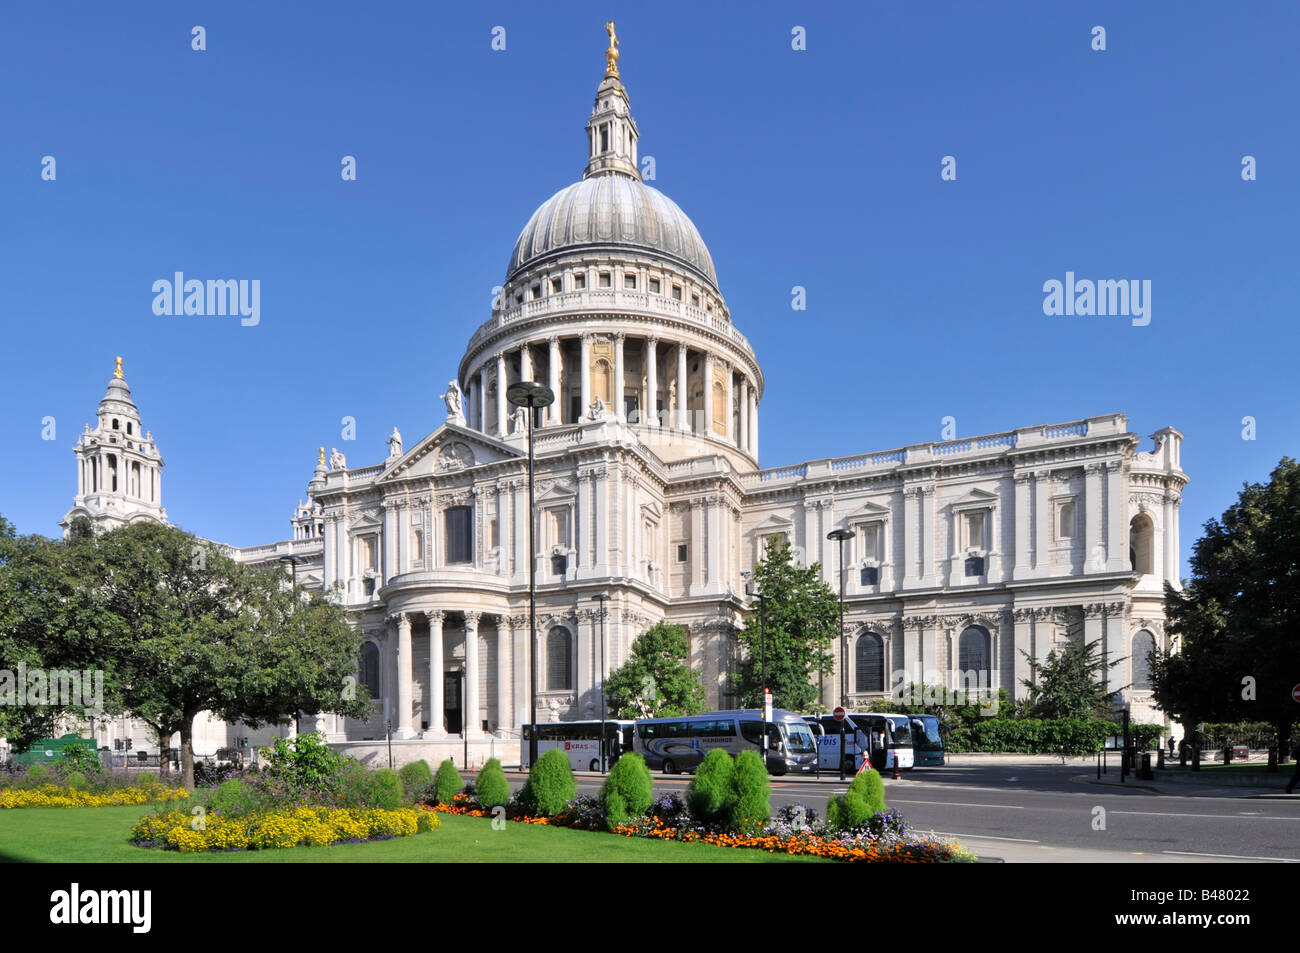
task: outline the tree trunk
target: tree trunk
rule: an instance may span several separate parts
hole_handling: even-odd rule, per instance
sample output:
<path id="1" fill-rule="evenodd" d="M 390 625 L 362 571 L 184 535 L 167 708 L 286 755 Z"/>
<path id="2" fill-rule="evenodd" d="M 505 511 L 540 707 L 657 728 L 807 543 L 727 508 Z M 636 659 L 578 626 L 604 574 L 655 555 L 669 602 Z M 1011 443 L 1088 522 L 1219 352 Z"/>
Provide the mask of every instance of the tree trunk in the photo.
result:
<path id="1" fill-rule="evenodd" d="M 187 716 L 183 718 L 180 729 L 181 785 L 186 791 L 193 791 L 195 786 L 194 779 L 194 762 L 192 742 L 193 716 Z"/>

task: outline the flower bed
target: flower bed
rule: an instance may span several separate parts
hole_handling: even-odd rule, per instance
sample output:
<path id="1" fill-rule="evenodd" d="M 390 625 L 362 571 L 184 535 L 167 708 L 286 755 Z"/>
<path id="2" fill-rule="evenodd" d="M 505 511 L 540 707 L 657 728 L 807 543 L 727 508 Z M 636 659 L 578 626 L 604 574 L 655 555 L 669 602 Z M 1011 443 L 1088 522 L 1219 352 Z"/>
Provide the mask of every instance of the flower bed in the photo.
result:
<path id="1" fill-rule="evenodd" d="M 157 802 L 166 802 L 187 799 L 190 793 L 180 788 L 142 787 L 123 788 L 103 793 L 93 793 L 75 788 L 50 784 L 34 788 L 0 790 L 0 808 L 53 807 L 91 807 L 135 805 Z"/>
<path id="2" fill-rule="evenodd" d="M 848 832 L 828 833 L 790 817 L 794 814 L 785 808 L 775 821 L 756 834 L 727 833 L 709 829 L 691 820 L 676 794 L 657 797 L 646 818 L 613 828 L 615 835 L 704 843 L 725 847 L 757 849 L 794 855 L 811 855 L 852 862 L 923 863 L 968 861 L 974 858 L 956 843 L 909 831 L 896 811 L 875 816 L 870 825 Z M 592 830 L 604 830 L 597 799 L 582 794 L 563 812 L 551 817 L 528 816 L 515 802 L 505 809 L 506 819 L 522 823 Z M 465 794 L 456 794 L 451 805 L 430 805 L 429 811 L 476 817 L 495 817 Z"/>
<path id="3" fill-rule="evenodd" d="M 240 817 L 226 817 L 213 813 L 193 815 L 179 809 L 144 817 L 132 829 L 132 840 L 139 846 L 195 852 L 272 849 L 364 842 L 402 837 L 436 829 L 440 821 L 426 811 L 406 807 L 394 810 L 372 809 L 340 809 L 321 807 L 299 807 L 288 809 L 258 812 Z"/>

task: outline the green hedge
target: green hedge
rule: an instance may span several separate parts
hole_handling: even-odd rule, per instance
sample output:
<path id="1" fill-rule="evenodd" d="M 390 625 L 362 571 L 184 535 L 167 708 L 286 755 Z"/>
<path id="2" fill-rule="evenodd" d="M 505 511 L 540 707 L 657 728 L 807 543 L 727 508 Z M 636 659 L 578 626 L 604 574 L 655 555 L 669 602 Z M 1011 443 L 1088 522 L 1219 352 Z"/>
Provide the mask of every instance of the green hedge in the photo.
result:
<path id="1" fill-rule="evenodd" d="M 1077 719 L 1054 720 L 991 718 L 974 724 L 967 728 L 954 728 L 948 736 L 946 747 L 952 752 L 1004 752 L 1062 754 L 1081 754 L 1094 752 L 1102 748 L 1107 738 L 1121 734 L 1123 726 L 1115 723 Z M 1130 724 L 1130 732 L 1133 742 L 1140 748 L 1155 747 L 1164 729 L 1160 725 Z"/>

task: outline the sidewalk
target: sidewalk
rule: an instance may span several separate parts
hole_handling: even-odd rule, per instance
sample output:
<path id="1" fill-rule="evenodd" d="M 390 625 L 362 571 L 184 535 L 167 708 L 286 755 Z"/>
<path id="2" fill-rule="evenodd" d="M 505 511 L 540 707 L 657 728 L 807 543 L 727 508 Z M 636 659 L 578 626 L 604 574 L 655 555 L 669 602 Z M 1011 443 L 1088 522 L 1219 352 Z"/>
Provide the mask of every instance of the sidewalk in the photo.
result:
<path id="1" fill-rule="evenodd" d="M 980 863 L 1145 863 L 1192 863 L 1196 864 L 1241 862 L 1235 859 L 1158 853 L 1049 846 L 1040 844 L 1012 843 L 1005 841 L 964 836 L 956 838 L 962 846 L 976 853 Z"/>
<path id="2" fill-rule="evenodd" d="M 1075 780 L 1100 786 L 1150 791 L 1158 794 L 1199 797 L 1258 798 L 1285 800 L 1300 800 L 1300 790 L 1288 795 L 1284 789 L 1291 775 L 1289 771 L 1275 774 L 1261 774 L 1243 777 L 1234 777 L 1213 773 L 1153 769 L 1153 779 L 1140 779 L 1132 774 L 1122 783 L 1118 766 L 1113 766 L 1098 779 L 1094 770 L 1074 777 Z"/>

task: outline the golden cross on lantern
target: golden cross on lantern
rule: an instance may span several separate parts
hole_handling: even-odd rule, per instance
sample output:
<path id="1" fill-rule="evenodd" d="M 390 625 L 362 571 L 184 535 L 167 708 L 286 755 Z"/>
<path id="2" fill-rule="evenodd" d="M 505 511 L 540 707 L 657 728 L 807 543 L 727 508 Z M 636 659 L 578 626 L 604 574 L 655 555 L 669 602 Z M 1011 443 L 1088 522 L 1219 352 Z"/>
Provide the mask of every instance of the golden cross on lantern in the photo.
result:
<path id="1" fill-rule="evenodd" d="M 125 379 L 122 370 L 122 357 L 119 356 L 115 358 L 115 366 L 114 379 Z"/>
<path id="2" fill-rule="evenodd" d="M 617 63 L 619 56 L 618 48 L 619 44 L 615 32 L 615 23 L 611 20 L 604 25 L 609 36 L 610 44 L 606 52 L 607 70 L 605 74 L 607 78 L 619 78 Z"/>

